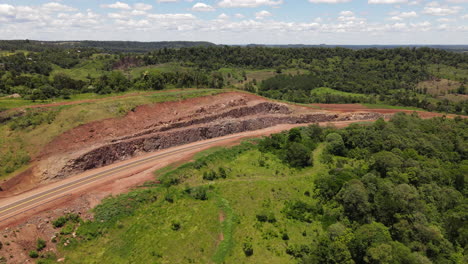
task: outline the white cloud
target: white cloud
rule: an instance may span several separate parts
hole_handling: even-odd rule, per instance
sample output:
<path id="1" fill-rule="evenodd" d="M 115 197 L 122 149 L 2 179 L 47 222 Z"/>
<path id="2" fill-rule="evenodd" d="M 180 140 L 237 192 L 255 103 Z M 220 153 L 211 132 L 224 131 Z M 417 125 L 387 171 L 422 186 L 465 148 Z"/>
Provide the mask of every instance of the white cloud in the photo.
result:
<path id="1" fill-rule="evenodd" d="M 251 7 L 249 8 L 255 7 L 264 6 L 262 5 L 271 6 L 275 6 L 279 5 L 283 3 L 283 0 L 221 0 L 217 5 L 220 7 L 224 8 L 241 7 Z"/>
<path id="2" fill-rule="evenodd" d="M 410 11 L 408 12 L 402 12 L 400 15 L 400 17 L 405 18 L 409 18 L 418 17 L 417 13 L 414 11 Z"/>
<path id="3" fill-rule="evenodd" d="M 414 11 L 411 11 L 407 12 L 392 12 L 389 14 L 393 15 L 390 19 L 390 20 L 399 21 L 409 18 L 413 18 L 418 17 L 418 14 Z"/>
<path id="4" fill-rule="evenodd" d="M 400 21 L 404 19 L 398 16 L 393 16 L 388 19 L 395 21 Z"/>
<path id="5" fill-rule="evenodd" d="M 468 3 L 468 0 L 446 0 L 447 2 L 454 3 Z"/>
<path id="6" fill-rule="evenodd" d="M 51 2 L 43 5 L 41 7 L 47 11 L 52 12 L 62 11 L 63 12 L 76 11 L 76 8 L 75 8 L 65 5 L 55 2 Z"/>
<path id="7" fill-rule="evenodd" d="M 454 20 L 456 19 L 446 18 L 438 18 L 437 21 L 443 23 L 447 23 L 456 21 Z"/>
<path id="8" fill-rule="evenodd" d="M 152 9 L 153 7 L 153 6 L 148 4 L 142 3 L 137 3 L 134 5 L 134 9 L 141 11 L 147 11 Z"/>
<path id="9" fill-rule="evenodd" d="M 262 10 L 262 11 L 255 13 L 255 17 L 258 19 L 264 19 L 264 18 L 272 16 L 273 15 L 269 12 L 265 10 Z"/>
<path id="10" fill-rule="evenodd" d="M 200 12 L 207 12 L 216 11 L 214 10 L 216 9 L 211 6 L 204 3 L 196 3 L 192 8 L 191 10 L 193 11 Z"/>
<path id="11" fill-rule="evenodd" d="M 368 0 L 368 3 L 371 4 L 403 4 L 408 2 L 408 0 Z"/>
<path id="12" fill-rule="evenodd" d="M 180 13 L 182 14 L 149 14 L 148 17 L 153 19 L 160 20 L 192 20 L 197 18 L 192 14 L 187 14 L 189 13 L 184 14 Z"/>
<path id="13" fill-rule="evenodd" d="M 13 16 L 15 14 L 15 10 L 16 10 L 14 6 L 7 4 L 0 4 L 0 15 Z"/>
<path id="14" fill-rule="evenodd" d="M 130 5 L 127 4 L 119 1 L 113 4 L 105 5 L 101 5 L 101 7 L 106 8 L 118 9 L 127 10 L 131 9 Z"/>
<path id="15" fill-rule="evenodd" d="M 317 4 L 331 4 L 344 3 L 349 2 L 352 0 L 309 0 L 309 2 Z"/>
<path id="16" fill-rule="evenodd" d="M 217 18 L 221 20 L 225 20 L 229 19 L 229 16 L 224 13 L 220 14 Z"/>
<path id="17" fill-rule="evenodd" d="M 235 16 L 237 18 L 241 18 L 239 19 L 245 18 L 245 15 L 244 15 L 240 13 L 236 13 Z"/>
<path id="18" fill-rule="evenodd" d="M 422 13 L 429 15 L 438 16 L 444 16 L 456 14 L 463 9 L 459 6 L 453 6 L 441 5 L 437 2 L 431 2 L 426 5 L 423 10 Z"/>
<path id="19" fill-rule="evenodd" d="M 342 16 L 352 16 L 355 14 L 351 11 L 341 11 L 340 14 Z"/>

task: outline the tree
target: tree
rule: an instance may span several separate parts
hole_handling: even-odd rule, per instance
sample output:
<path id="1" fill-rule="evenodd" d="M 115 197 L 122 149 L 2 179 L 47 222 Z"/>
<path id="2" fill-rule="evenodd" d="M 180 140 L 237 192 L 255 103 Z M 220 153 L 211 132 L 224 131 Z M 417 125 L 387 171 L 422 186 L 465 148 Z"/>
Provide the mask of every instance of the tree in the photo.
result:
<path id="1" fill-rule="evenodd" d="M 383 177 L 387 176 L 387 173 L 392 170 L 396 170 L 398 171 L 402 165 L 402 162 L 399 156 L 396 155 L 391 152 L 386 151 L 382 151 L 382 152 L 377 153 L 372 156 L 373 159 L 372 168 L 379 172 Z"/>
<path id="2" fill-rule="evenodd" d="M 337 195 L 337 200 L 343 205 L 345 213 L 351 220 L 358 221 L 362 222 L 366 220 L 366 216 L 370 211 L 371 207 L 368 201 L 368 194 L 365 186 L 361 181 L 357 179 L 353 179 L 346 183 Z"/>
<path id="3" fill-rule="evenodd" d="M 305 167 L 312 164 L 313 162 L 310 151 L 303 145 L 299 143 L 293 142 L 294 143 L 290 143 L 286 150 L 285 156 L 284 159 L 290 166 L 295 167 L 302 168 L 300 167 Z"/>
<path id="4" fill-rule="evenodd" d="M 331 133 L 326 136 L 327 146 L 327 151 L 332 154 L 337 155 L 343 155 L 346 148 L 345 147 L 344 142 L 340 134 L 336 133 Z"/>

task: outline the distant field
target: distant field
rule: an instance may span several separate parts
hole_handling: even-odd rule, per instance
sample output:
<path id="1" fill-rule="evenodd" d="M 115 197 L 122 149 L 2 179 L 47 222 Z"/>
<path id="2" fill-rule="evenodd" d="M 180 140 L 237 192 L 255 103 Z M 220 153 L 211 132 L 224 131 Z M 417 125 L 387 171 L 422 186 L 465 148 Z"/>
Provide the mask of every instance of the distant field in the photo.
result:
<path id="1" fill-rule="evenodd" d="M 22 50 L 12 51 L 4 50 L 0 50 L 0 57 L 4 56 L 8 56 L 13 55 L 18 53 L 22 53 L 26 54 L 26 55 L 30 53 L 30 51 Z"/>
<path id="2" fill-rule="evenodd" d="M 364 94 L 354 93 L 340 91 L 333 89 L 325 87 L 322 87 L 314 89 L 311 91 L 311 95 L 321 95 L 328 94 L 344 96 L 356 97 L 365 96 Z"/>
<path id="3" fill-rule="evenodd" d="M 132 78 L 136 78 L 141 76 L 142 73 L 147 72 L 171 72 L 182 71 L 190 69 L 190 68 L 180 66 L 180 65 L 173 63 L 169 63 L 165 64 L 155 65 L 139 67 L 132 68 L 128 71 L 124 71 L 125 73 L 129 73 L 129 74 Z"/>
<path id="4" fill-rule="evenodd" d="M 87 77 L 96 78 L 108 72 L 104 70 L 104 62 L 101 60 L 87 60 L 77 65 L 71 69 L 64 69 L 56 65 L 55 65 L 53 70 L 51 74 L 52 76 L 58 73 L 63 73 L 69 75 L 71 78 L 79 80 L 86 80 Z"/>

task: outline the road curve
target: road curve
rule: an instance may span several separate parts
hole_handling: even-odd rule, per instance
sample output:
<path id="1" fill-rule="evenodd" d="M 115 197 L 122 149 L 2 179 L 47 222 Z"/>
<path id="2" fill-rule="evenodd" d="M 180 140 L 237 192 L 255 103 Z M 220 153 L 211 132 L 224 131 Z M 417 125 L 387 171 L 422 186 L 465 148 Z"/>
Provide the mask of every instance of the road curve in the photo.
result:
<path id="1" fill-rule="evenodd" d="M 147 156 L 141 159 L 129 162 L 122 162 L 122 165 L 117 166 L 110 169 L 107 169 L 70 182 L 65 183 L 42 192 L 26 195 L 27 197 L 11 202 L 4 206 L 0 207 L 0 223 L 10 218 L 18 215 L 28 210 L 63 196 L 78 188 L 117 173 L 134 168 L 143 164 L 156 161 L 160 159 L 166 158 L 189 151 L 198 149 L 212 144 L 237 138 L 240 136 L 238 135 L 232 135 L 195 144 L 191 144 L 172 150 L 161 153 L 156 153 L 150 156 Z"/>
<path id="2" fill-rule="evenodd" d="M 0 199 L 0 224 L 6 224 L 12 218 L 27 216 L 26 212 L 37 209 L 41 211 L 42 206 L 50 202 L 63 199 L 66 196 L 86 190 L 93 186 L 91 183 L 99 184 L 107 182 L 120 175 L 128 176 L 133 173 L 141 171 L 143 167 L 146 169 L 153 168 L 155 163 L 165 164 L 166 160 L 176 161 L 182 156 L 192 155 L 198 151 L 216 146 L 227 144 L 231 144 L 245 138 L 259 137 L 291 129 L 295 127 L 306 126 L 309 124 L 285 124 L 258 130 L 245 132 L 187 144 L 137 157 L 101 168 L 90 170 L 63 180 L 51 183 L 23 193 L 6 198 Z M 317 123 L 322 126 L 329 125 L 334 125 L 337 127 L 343 127 L 360 120 L 354 121 L 342 121 Z M 39 212 L 37 210 L 34 214 Z"/>

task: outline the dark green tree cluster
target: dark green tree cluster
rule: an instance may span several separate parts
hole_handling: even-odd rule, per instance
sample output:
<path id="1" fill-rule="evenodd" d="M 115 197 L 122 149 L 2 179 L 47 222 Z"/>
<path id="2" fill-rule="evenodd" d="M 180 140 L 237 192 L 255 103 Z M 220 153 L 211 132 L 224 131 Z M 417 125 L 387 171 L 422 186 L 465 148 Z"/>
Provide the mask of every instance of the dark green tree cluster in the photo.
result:
<path id="1" fill-rule="evenodd" d="M 316 147 L 320 139 L 320 137 L 315 136 L 322 133 L 320 128 L 314 126 L 307 129 L 307 130 L 295 128 L 286 133 L 280 134 L 275 134 L 262 140 L 259 144 L 260 151 L 265 152 L 270 152 L 275 154 L 284 162 L 292 167 L 301 168 L 313 165 L 313 159 L 312 152 Z"/>
<path id="2" fill-rule="evenodd" d="M 296 67 L 308 69 L 318 66 L 323 62 L 329 60 L 337 60 L 342 63 L 353 65 L 352 62 L 356 60 L 358 61 L 372 59 L 379 61 L 392 60 L 404 63 L 393 65 L 397 69 L 406 69 L 413 72 L 413 68 L 421 67 L 429 63 L 440 63 L 453 66 L 468 62 L 468 55 L 461 53 L 447 52 L 449 51 L 426 48 L 371 49 L 355 50 L 343 48 L 280 48 L 258 47 L 240 47 L 218 46 L 216 47 L 197 47 L 177 49 L 161 49 L 147 54 L 143 57 L 146 64 L 150 65 L 177 61 L 175 62 L 187 63 L 191 65 L 195 64 L 201 68 L 216 69 L 223 67 L 272 68 L 291 67 Z M 355 66 L 365 68 L 373 66 L 372 61 L 367 65 L 357 65 Z"/>
<path id="3" fill-rule="evenodd" d="M 353 125 L 343 130 L 324 129 L 314 126 L 300 130 L 302 135 L 308 135 L 316 140 L 325 142 L 326 146 L 322 159 L 329 167 L 328 173 L 317 177 L 314 183 L 315 195 L 319 202 L 287 201 L 282 212 L 289 218 L 308 223 L 319 221 L 325 228 L 326 232 L 322 234 L 316 242 L 300 245 L 290 244 L 286 252 L 304 263 L 462 263 L 467 261 L 468 247 L 467 204 L 468 150 L 468 123 L 466 119 L 457 118 L 452 120 L 441 117 L 428 120 L 424 120 L 412 115 L 398 114 L 389 123 L 381 120 L 372 125 L 366 126 Z M 286 151 L 292 143 L 287 134 L 279 134 L 260 142 L 260 149 L 275 151 Z"/>

